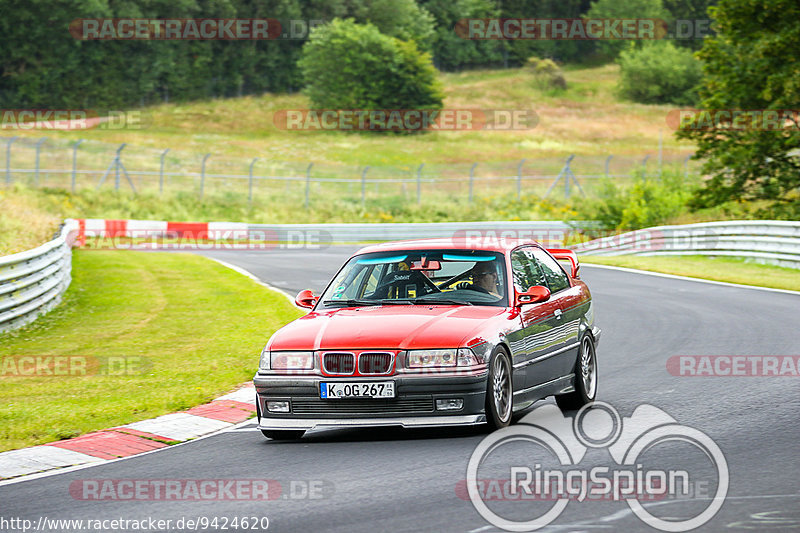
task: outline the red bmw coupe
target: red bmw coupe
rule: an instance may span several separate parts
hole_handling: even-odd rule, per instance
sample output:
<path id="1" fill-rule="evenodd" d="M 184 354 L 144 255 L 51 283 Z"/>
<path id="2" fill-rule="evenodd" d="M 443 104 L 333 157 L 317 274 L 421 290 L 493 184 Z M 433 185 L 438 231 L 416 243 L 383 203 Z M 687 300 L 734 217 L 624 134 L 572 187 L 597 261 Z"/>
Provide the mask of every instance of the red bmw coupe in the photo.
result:
<path id="1" fill-rule="evenodd" d="M 525 409 L 538 400 L 552 395 L 563 410 L 575 409 L 595 399 L 597 391 L 597 363 L 595 350 L 601 331 L 595 324 L 591 295 L 587 285 L 579 279 L 578 259 L 571 250 L 548 250 L 532 240 L 498 240 L 483 246 L 443 238 L 378 244 L 361 249 L 347 261 L 319 297 L 307 289 L 299 293 L 295 303 L 312 311 L 275 332 L 263 350 L 255 379 L 259 428 L 268 439 L 299 439 L 306 430 L 323 427 L 430 426 L 488 424 L 492 429 L 508 426 L 514 412 Z"/>

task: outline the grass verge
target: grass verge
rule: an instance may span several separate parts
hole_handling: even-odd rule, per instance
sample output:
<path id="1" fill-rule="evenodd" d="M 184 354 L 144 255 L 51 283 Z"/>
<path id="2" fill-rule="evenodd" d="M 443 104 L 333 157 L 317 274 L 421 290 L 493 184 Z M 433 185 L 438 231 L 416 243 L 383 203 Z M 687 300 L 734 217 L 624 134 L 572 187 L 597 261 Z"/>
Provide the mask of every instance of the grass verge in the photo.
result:
<path id="1" fill-rule="evenodd" d="M 725 282 L 789 290 L 800 291 L 800 270 L 769 265 L 762 265 L 738 258 L 713 258 L 702 256 L 661 257 L 657 256 L 617 256 L 613 257 L 591 256 L 580 256 L 581 263 L 608 265 Z"/>
<path id="2" fill-rule="evenodd" d="M 61 305 L 26 328 L 0 336 L 0 358 L 3 364 L 0 376 L 0 452 L 72 437 L 91 431 L 129 423 L 202 404 L 254 376 L 259 352 L 273 331 L 301 314 L 286 298 L 206 258 L 187 254 L 134 252 L 76 251 L 73 258 L 73 281 Z M 68 375 L 27 377 L 9 375 L 20 369 L 14 356 L 76 356 L 72 361 L 89 361 L 85 377 Z M 96 367 L 91 362 L 115 356 L 128 363 L 125 372 L 120 364 Z"/>

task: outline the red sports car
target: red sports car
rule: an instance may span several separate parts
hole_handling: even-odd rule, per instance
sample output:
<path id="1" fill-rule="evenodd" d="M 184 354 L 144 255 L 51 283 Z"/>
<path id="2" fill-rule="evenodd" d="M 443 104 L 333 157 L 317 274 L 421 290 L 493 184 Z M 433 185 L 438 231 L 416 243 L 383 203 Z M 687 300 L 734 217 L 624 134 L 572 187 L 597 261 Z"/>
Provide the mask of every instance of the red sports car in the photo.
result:
<path id="1" fill-rule="evenodd" d="M 319 297 L 306 290 L 297 295 L 296 304 L 312 311 L 275 332 L 263 350 L 255 379 L 259 428 L 266 437 L 277 439 L 299 439 L 306 430 L 320 427 L 427 426 L 487 424 L 493 429 L 509 425 L 513 413 L 551 395 L 562 409 L 575 409 L 595 399 L 597 388 L 597 365 L 595 349 L 601 332 L 595 325 L 591 295 L 586 284 L 579 279 L 579 264 L 572 250 L 546 250 L 535 241 L 500 240 L 481 246 L 446 238 L 378 244 L 361 249 L 347 261 Z"/>

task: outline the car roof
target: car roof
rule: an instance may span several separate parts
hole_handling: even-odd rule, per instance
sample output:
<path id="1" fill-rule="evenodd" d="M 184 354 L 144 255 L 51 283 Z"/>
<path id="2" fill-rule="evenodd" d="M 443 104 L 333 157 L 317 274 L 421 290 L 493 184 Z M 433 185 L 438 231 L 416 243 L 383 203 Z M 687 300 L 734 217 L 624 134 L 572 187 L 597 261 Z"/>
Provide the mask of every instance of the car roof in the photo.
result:
<path id="1" fill-rule="evenodd" d="M 474 237 L 436 238 L 388 242 L 366 246 L 357 251 L 354 255 L 377 252 L 445 249 L 454 250 L 476 250 L 506 253 L 522 245 L 528 245 L 541 246 L 538 242 L 529 239 L 507 238 L 492 232 Z"/>

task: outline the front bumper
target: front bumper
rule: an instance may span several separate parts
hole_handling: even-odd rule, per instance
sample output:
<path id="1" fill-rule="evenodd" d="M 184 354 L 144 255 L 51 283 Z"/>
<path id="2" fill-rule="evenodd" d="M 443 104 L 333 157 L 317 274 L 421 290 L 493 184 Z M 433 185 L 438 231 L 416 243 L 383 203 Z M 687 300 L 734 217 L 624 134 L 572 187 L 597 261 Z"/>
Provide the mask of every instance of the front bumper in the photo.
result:
<path id="1" fill-rule="evenodd" d="M 253 378 L 257 394 L 259 416 L 259 430 L 308 430 L 321 427 L 378 427 L 383 426 L 424 427 L 480 424 L 485 422 L 485 400 L 487 372 L 478 375 L 440 376 L 417 376 L 397 375 L 378 378 L 328 378 L 320 376 L 282 376 L 258 374 Z M 384 381 L 395 381 L 396 395 L 395 399 L 321 399 L 319 391 L 321 381 Z M 463 407 L 459 410 L 450 411 L 436 410 L 436 399 L 463 399 Z M 289 413 L 268 412 L 266 404 L 267 400 L 290 401 L 293 411 Z"/>

